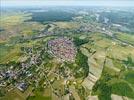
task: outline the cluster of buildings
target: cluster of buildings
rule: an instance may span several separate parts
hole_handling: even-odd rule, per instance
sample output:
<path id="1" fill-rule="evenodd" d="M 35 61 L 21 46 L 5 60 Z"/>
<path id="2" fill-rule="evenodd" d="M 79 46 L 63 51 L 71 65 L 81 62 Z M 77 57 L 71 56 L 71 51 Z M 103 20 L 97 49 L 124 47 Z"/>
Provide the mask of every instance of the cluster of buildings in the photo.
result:
<path id="1" fill-rule="evenodd" d="M 73 40 L 68 39 L 70 38 L 61 37 L 53 40 L 50 40 L 48 43 L 48 48 L 49 48 L 51 53 L 58 58 L 60 58 L 60 60 L 65 61 L 73 61 L 76 55 L 76 51 L 77 51 L 72 41 Z"/>
<path id="2" fill-rule="evenodd" d="M 33 72 L 32 70 L 28 70 L 32 68 L 32 65 L 38 65 L 40 63 L 41 57 L 40 59 L 40 55 L 39 53 L 33 54 L 32 50 L 30 48 L 28 49 L 27 50 L 29 57 L 26 61 L 22 62 L 21 61 L 18 65 L 17 62 L 15 65 L 9 64 L 10 65 L 6 65 L 4 66 L 9 68 L 1 70 L 0 71 L 0 87 L 5 87 L 9 85 L 11 85 L 17 88 L 21 91 L 23 91 L 21 92 L 25 91 L 28 87 L 29 82 L 26 82 L 25 79 L 29 79 L 29 81 L 32 76 L 33 78 Z"/>
<path id="3" fill-rule="evenodd" d="M 24 74 L 24 71 L 19 70 L 15 70 L 11 69 L 6 71 L 1 71 L 0 74 L 0 87 L 5 87 L 9 85 L 10 84 L 14 85 L 16 87 L 21 91 L 25 91 L 27 88 L 27 83 L 24 83 L 24 86 L 19 86 L 23 83 L 22 82 L 18 83 L 16 82 L 20 80 L 18 80 L 21 76 L 22 75 Z M 24 87 L 25 85 L 25 89 Z"/>

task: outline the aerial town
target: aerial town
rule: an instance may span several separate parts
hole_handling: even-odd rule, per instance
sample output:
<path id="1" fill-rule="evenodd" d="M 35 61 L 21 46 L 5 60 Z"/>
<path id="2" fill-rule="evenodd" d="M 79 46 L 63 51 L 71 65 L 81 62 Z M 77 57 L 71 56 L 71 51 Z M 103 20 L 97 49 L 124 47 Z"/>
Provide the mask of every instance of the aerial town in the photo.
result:
<path id="1" fill-rule="evenodd" d="M 59 58 L 64 61 L 73 61 L 74 60 L 76 55 L 76 51 L 77 51 L 72 41 L 67 38 L 57 38 L 59 39 L 55 39 L 48 42 L 48 46 L 50 50 L 50 52 L 58 58 Z"/>
<path id="2" fill-rule="evenodd" d="M 10 9 L 6 8 L 1 11 L 0 30 L 0 100 L 133 100 L 134 98 L 134 39 L 134 9 L 113 8 L 93 7 L 62 7 L 46 7 L 42 8 L 22 8 Z"/>

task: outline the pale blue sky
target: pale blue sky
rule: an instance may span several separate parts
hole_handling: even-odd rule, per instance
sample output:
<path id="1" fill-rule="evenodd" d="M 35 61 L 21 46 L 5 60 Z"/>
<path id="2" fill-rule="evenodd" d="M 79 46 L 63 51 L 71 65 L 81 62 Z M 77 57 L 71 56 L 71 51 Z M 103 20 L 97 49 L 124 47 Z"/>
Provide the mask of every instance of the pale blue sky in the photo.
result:
<path id="1" fill-rule="evenodd" d="M 59 6 L 130 6 L 134 7 L 134 0 L 1 0 L 1 6 L 54 6 L 52 5 Z"/>

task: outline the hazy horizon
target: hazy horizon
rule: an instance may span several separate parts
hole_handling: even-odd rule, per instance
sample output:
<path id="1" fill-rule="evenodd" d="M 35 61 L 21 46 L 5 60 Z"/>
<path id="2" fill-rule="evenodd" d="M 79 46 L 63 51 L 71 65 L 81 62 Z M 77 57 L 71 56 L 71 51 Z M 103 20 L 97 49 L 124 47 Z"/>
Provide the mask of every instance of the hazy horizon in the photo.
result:
<path id="1" fill-rule="evenodd" d="M 110 1 L 106 0 L 82 0 L 84 1 L 78 0 L 43 0 L 45 1 L 39 0 L 28 0 L 30 1 L 22 0 L 1 0 L 1 7 L 14 7 L 29 6 L 103 6 L 118 7 L 134 7 L 134 1 L 132 0 L 108 0 Z"/>

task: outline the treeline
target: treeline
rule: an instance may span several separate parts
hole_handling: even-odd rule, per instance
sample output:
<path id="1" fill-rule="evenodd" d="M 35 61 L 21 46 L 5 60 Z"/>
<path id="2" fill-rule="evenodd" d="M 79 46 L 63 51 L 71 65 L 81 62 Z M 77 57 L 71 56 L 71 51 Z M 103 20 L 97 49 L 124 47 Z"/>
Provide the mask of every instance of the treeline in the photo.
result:
<path id="1" fill-rule="evenodd" d="M 76 74 L 76 77 L 80 77 L 83 76 L 84 78 L 88 76 L 89 70 L 88 61 L 88 57 L 83 54 L 82 53 L 79 49 L 78 49 L 76 57 L 76 60 L 75 61 L 78 66 Z M 81 71 L 77 71 L 80 69 L 83 69 Z"/>
<path id="2" fill-rule="evenodd" d="M 73 41 L 75 44 L 75 45 L 79 47 L 81 45 L 89 42 L 89 40 L 87 39 L 79 39 L 78 37 L 74 37 L 73 40 Z"/>

